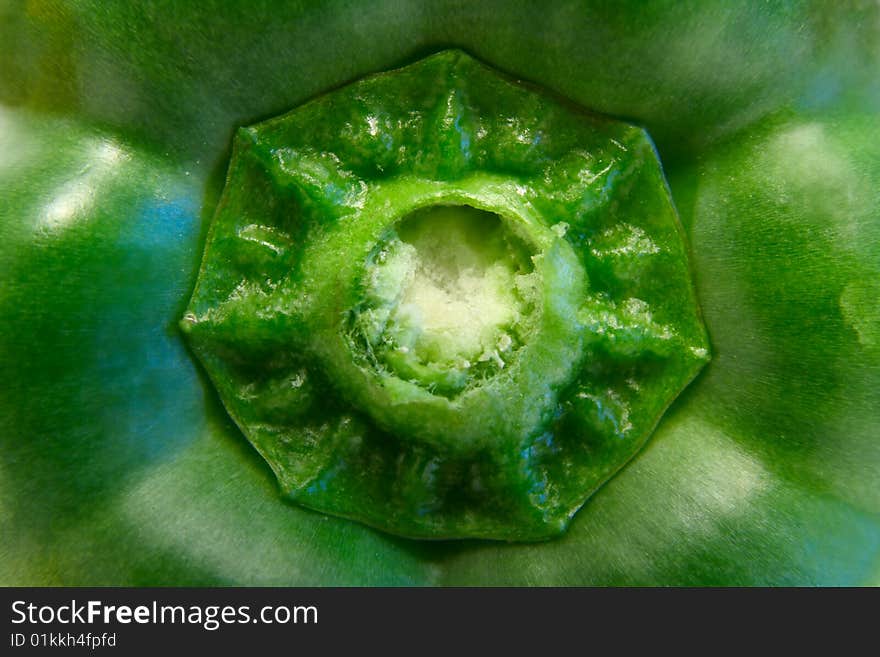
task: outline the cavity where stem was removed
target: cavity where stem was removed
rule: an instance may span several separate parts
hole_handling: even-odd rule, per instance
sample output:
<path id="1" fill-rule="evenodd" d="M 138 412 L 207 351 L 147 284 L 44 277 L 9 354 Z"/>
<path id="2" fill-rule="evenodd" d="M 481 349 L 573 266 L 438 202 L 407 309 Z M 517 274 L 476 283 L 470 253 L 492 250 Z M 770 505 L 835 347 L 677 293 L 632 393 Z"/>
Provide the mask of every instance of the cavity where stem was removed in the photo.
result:
<path id="1" fill-rule="evenodd" d="M 353 313 L 354 338 L 374 367 L 424 387 L 436 394 L 453 396 L 470 385 L 498 373 L 511 364 L 531 330 L 538 301 L 538 275 L 532 263 L 533 251 L 516 235 L 499 215 L 464 205 L 434 205 L 406 215 L 383 237 L 367 258 L 361 282 L 363 301 Z"/>

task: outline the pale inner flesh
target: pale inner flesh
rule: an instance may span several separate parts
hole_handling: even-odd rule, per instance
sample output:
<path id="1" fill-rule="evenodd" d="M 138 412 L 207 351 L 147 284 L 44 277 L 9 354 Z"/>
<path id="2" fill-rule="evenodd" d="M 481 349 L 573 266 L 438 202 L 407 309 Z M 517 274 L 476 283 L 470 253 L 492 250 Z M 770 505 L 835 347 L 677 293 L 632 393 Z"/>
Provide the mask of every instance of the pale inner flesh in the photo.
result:
<path id="1" fill-rule="evenodd" d="M 414 213 L 401 222 L 371 257 L 364 280 L 366 306 L 359 315 L 361 329 L 375 358 L 401 376 L 432 386 L 463 387 L 469 374 L 477 372 L 484 376 L 490 371 L 507 367 L 523 340 L 528 317 L 535 304 L 536 277 L 528 248 L 506 225 L 498 215 L 465 206 L 433 206 Z"/>

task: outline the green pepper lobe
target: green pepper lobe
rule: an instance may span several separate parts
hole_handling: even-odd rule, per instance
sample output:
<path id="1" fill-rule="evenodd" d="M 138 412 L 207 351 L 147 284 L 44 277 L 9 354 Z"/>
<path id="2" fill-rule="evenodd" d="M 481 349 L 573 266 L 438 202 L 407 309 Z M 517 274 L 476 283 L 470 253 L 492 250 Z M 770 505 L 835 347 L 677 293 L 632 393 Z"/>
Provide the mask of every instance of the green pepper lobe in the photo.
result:
<path id="1" fill-rule="evenodd" d="M 297 503 L 411 537 L 534 540 L 558 535 L 587 498 L 638 451 L 669 404 L 708 360 L 708 344 L 691 283 L 684 241 L 653 146 L 643 129 L 584 111 L 539 90 L 508 79 L 458 51 L 446 51 L 402 69 L 370 77 L 316 99 L 280 117 L 238 131 L 226 185 L 213 221 L 197 286 L 181 325 L 232 417 L 275 472 L 284 493 Z"/>

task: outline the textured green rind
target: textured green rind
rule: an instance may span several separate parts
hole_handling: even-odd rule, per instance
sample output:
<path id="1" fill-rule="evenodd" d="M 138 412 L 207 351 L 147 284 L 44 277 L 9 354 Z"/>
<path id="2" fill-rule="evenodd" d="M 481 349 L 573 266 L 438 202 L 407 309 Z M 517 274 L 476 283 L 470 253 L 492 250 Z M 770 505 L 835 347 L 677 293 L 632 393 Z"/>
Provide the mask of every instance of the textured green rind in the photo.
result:
<path id="1" fill-rule="evenodd" d="M 877 75 L 876 6 L 857 0 L 830 7 L 824 2 L 787 2 L 733 6 L 699 0 L 661 0 L 646 8 L 640 0 L 561 2 L 540 5 L 522 0 L 411 2 L 363 3 L 357 0 L 231 2 L 212 0 L 185 7 L 173 0 L 108 7 L 99 0 L 80 0 L 60 5 L 42 1 L 4 8 L 3 77 L 0 99 L 77 115 L 150 138 L 185 156 L 214 158 L 226 149 L 235 127 L 284 112 L 313 96 L 367 74 L 401 64 L 444 47 L 459 46 L 492 66 L 538 83 L 601 113 L 635 119 L 650 126 L 668 165 L 676 155 L 691 156 L 743 129 L 769 112 L 795 102 L 821 108 L 844 97 L 863 94 Z"/>
<path id="2" fill-rule="evenodd" d="M 359 520 L 401 535 L 437 538 L 477 537 L 515 540 L 542 539 L 562 531 L 586 498 L 636 453 L 670 402 L 708 359 L 708 345 L 691 286 L 683 237 L 651 143 L 639 129 L 590 114 L 506 79 L 459 51 L 447 51 L 396 71 L 369 77 L 239 133 L 225 188 L 209 236 L 199 281 L 182 325 L 232 417 L 273 468 L 286 494 L 303 505 Z M 350 314 L 363 303 L 364 265 L 384 233 L 411 209 L 435 203 L 468 203 L 502 214 L 506 227 L 534 246 L 540 291 L 537 325 L 510 366 L 449 399 L 359 359 L 360 347 L 346 339 Z"/>
<path id="3" fill-rule="evenodd" d="M 379 583 L 678 584 L 880 584 L 876 435 L 878 380 L 870 284 L 849 287 L 877 257 L 878 140 L 874 123 L 880 104 L 878 10 L 873 3 L 720 4 L 700 2 L 640 3 L 431 3 L 242 4 L 12 3 L 0 7 L 0 96 L 5 104 L 26 106 L 27 125 L 4 112 L 0 135 L 2 342 L 4 386 L 0 387 L 0 582 L 14 584 L 364 584 Z M 399 64 L 441 46 L 459 45 L 493 65 L 559 91 L 582 105 L 644 123 L 656 140 L 691 244 L 702 306 L 713 337 L 715 360 L 660 425 L 648 448 L 589 502 L 564 538 L 532 548 L 491 544 L 426 545 L 391 539 L 350 523 L 300 511 L 279 500 L 273 476 L 224 416 L 183 350 L 162 372 L 143 366 L 173 343 L 174 303 L 193 286 L 202 242 L 184 227 L 214 205 L 223 174 L 219 169 L 234 128 L 275 114 L 360 75 Z M 190 172 L 194 214 L 141 233 L 131 202 L 110 203 L 103 182 L 84 186 L 106 201 L 105 221 L 122 237 L 98 250 L 86 230 L 79 244 L 31 232 L 61 183 L 89 164 L 76 158 L 83 135 L 70 121 L 52 122 L 45 112 L 101 121 L 100 139 L 118 131 L 148 143 L 173 177 Z M 834 183 L 803 194 L 803 153 L 784 148 L 770 174 L 750 163 L 773 148 L 773 134 L 802 124 L 818 124 L 826 135 L 809 149 L 819 159 L 829 150 L 846 164 Z M 154 283 L 121 275 L 133 240 L 177 245 L 181 259 L 161 257 Z M 830 229 L 820 242 L 835 247 L 827 255 L 785 236 L 821 219 L 829 228 L 853 225 L 845 208 L 861 208 L 856 240 Z M 777 253 L 808 269 L 777 287 L 764 226 L 778 228 Z M 778 351 L 826 375 L 833 365 L 844 373 L 826 397 L 824 380 L 771 358 Z M 833 319 L 808 333 L 795 330 L 819 306 Z M 116 189 L 144 189 L 139 176 L 122 177 Z M 762 117 L 781 108 L 794 114 L 768 123 Z M 98 315 L 116 339 L 99 339 Z M 108 367 L 94 366 L 98 341 Z M 28 259 L 42 250 L 55 262 Z M 756 290 L 763 285 L 775 292 L 765 300 Z M 750 208 L 738 213 L 729 197 Z M 780 324 L 792 330 L 777 339 Z"/>

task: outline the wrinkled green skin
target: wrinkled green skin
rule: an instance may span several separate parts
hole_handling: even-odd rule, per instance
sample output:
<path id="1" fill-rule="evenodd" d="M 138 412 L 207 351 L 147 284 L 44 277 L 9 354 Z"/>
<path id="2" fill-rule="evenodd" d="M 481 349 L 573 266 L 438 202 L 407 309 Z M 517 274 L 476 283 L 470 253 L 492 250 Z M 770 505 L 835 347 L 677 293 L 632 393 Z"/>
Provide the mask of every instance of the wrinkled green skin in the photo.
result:
<path id="1" fill-rule="evenodd" d="M 8 3 L 0 8 L 0 428 L 0 581 L 5 584 L 704 584 L 880 584 L 880 341 L 877 303 L 880 269 L 879 7 L 855 3 L 558 3 L 260 3 Z M 667 413 L 646 448 L 585 505 L 562 538 L 542 544 L 410 541 L 292 506 L 281 498 L 270 470 L 229 419 L 183 342 L 176 325 L 194 285 L 208 220 L 218 198 L 234 129 L 274 115 L 362 75 L 400 65 L 445 47 L 460 47 L 500 70 L 535 82 L 592 109 L 642 124 L 653 135 L 691 247 L 696 288 L 713 346 L 713 360 Z"/>
<path id="2" fill-rule="evenodd" d="M 681 231 L 654 150 L 643 130 L 580 110 L 507 79 L 460 51 L 448 50 L 398 70 L 372 76 L 321 97 L 281 117 L 238 132 L 226 184 L 212 223 L 195 292 L 181 325 L 231 416 L 276 473 L 283 491 L 299 503 L 411 537 L 535 540 L 560 534 L 587 497 L 634 455 L 671 401 L 708 360 L 708 344 L 692 288 Z M 364 301 L 365 265 L 383 235 L 413 210 L 443 203 L 475 204 L 505 216 L 506 232 L 519 231 L 535 250 L 533 272 L 539 279 L 533 327 L 523 327 L 522 347 L 509 354 L 507 367 L 484 378 L 478 375 L 454 395 L 443 394 L 371 359 L 350 319 Z M 434 249 L 450 228 L 442 223 L 429 238 Z"/>

